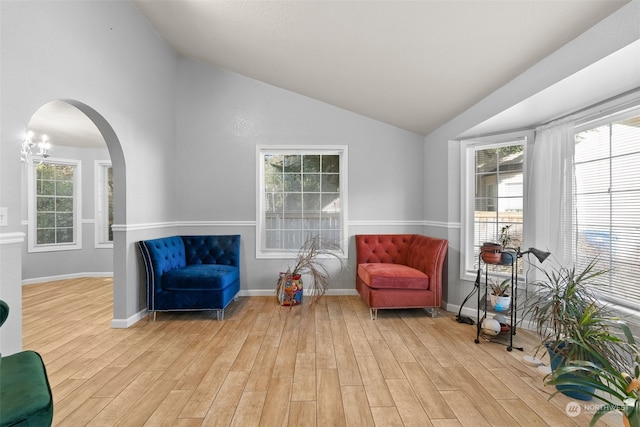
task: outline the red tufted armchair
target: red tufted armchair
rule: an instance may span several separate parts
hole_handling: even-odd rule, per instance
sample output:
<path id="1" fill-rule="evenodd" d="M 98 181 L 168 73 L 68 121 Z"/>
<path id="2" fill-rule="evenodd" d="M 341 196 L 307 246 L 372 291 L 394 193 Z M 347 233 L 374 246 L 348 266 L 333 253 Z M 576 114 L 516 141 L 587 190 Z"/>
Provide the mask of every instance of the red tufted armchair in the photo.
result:
<path id="1" fill-rule="evenodd" d="M 442 289 L 442 272 L 449 241 L 416 234 L 381 234 L 379 235 L 356 235 L 356 261 L 357 265 L 356 288 L 363 299 L 370 307 L 372 320 L 376 319 L 378 309 L 401 308 L 432 308 L 432 316 L 436 316 L 441 303 Z"/>

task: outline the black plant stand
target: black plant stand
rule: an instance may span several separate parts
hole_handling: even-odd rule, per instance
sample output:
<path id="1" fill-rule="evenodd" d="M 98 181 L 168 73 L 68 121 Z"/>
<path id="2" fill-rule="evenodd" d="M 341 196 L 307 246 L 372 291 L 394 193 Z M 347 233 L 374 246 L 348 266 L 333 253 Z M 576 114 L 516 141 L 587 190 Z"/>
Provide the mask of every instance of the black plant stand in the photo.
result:
<path id="1" fill-rule="evenodd" d="M 515 347 L 513 344 L 513 338 L 516 333 L 517 284 L 518 282 L 518 259 L 516 251 L 513 252 L 502 252 L 503 256 L 511 257 L 510 261 L 511 273 L 510 283 L 511 303 L 509 307 L 503 311 L 496 311 L 489 301 L 489 273 L 491 266 L 500 265 L 510 265 L 501 261 L 494 263 L 487 263 L 482 260 L 482 253 L 479 254 L 479 268 L 484 268 L 484 279 L 480 276 L 478 293 L 477 310 L 477 334 L 474 342 L 479 345 L 482 337 L 483 341 L 505 345 L 508 351 L 517 350 L 523 351 L 523 347 Z M 485 334 L 482 329 L 482 323 L 488 314 L 504 314 L 507 318 L 508 331 L 502 331 L 496 336 Z"/>

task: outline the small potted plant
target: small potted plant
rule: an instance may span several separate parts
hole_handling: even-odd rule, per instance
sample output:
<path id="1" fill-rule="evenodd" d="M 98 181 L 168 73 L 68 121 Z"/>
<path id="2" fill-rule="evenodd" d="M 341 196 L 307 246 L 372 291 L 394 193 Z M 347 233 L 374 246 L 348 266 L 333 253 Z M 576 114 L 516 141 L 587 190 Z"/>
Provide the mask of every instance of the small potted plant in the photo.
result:
<path id="1" fill-rule="evenodd" d="M 331 257 L 337 259 L 342 269 L 344 262 L 340 255 L 342 251 L 339 244 L 324 238 L 320 234 L 308 238 L 299 250 L 293 267 L 289 266 L 286 272 L 281 272 L 276 283 L 276 294 L 280 305 L 292 306 L 302 303 L 303 287 L 302 275 L 307 275 L 311 276 L 311 282 L 307 286 L 307 294 L 312 296 L 314 302 L 325 294 L 330 285 L 330 272 L 323 263 L 323 259 Z"/>
<path id="2" fill-rule="evenodd" d="M 509 309 L 511 302 L 511 296 L 509 295 L 509 291 L 511 287 L 511 278 L 507 278 L 502 280 L 496 277 L 491 277 L 489 284 L 490 288 L 491 288 L 490 299 L 491 304 L 496 311 L 504 311 Z"/>

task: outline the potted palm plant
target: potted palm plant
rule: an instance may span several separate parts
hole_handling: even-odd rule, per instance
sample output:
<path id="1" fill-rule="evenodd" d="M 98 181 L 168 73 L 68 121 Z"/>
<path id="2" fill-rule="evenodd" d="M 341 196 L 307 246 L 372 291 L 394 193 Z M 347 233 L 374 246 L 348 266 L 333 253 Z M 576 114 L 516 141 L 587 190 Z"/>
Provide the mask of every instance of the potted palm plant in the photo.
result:
<path id="1" fill-rule="evenodd" d="M 612 411 L 622 412 L 624 427 L 640 427 L 640 353 L 632 333 L 627 324 L 618 321 L 619 328 L 627 339 L 620 348 L 622 358 L 611 360 L 596 353 L 591 354 L 592 361 L 577 361 L 559 368 L 546 380 L 546 384 L 553 385 L 569 390 L 583 390 L 587 388 L 594 391 L 589 394 L 600 399 L 603 403 L 593 415 L 590 425 L 592 426 L 605 414 Z"/>
<path id="2" fill-rule="evenodd" d="M 307 294 L 312 296 L 314 302 L 325 294 L 330 284 L 330 272 L 322 261 L 327 258 L 334 258 L 338 260 L 342 269 L 344 262 L 341 256 L 342 251 L 339 243 L 324 238 L 320 235 L 314 235 L 307 239 L 296 255 L 293 267 L 289 266 L 286 272 L 281 272 L 276 283 L 276 292 L 278 301 L 280 305 L 292 306 L 302 303 L 303 289 L 302 275 L 310 275 L 311 281 L 307 286 Z"/>
<path id="3" fill-rule="evenodd" d="M 535 282 L 536 290 L 525 300 L 523 317 L 533 323 L 541 342 L 534 350 L 536 355 L 544 349 L 548 352 L 552 369 L 572 364 L 577 361 L 594 361 L 594 353 L 612 361 L 619 360 L 622 339 L 612 332 L 616 319 L 610 312 L 607 306 L 599 302 L 592 290 L 596 286 L 595 279 L 604 274 L 607 270 L 596 270 L 597 259 L 592 259 L 584 269 L 579 270 L 575 267 L 555 266 L 549 269 L 537 268 L 543 271 L 543 278 Z M 574 389 L 566 390 L 560 387 L 560 391 L 576 399 L 588 400 L 592 397 L 590 393 L 578 393 Z"/>

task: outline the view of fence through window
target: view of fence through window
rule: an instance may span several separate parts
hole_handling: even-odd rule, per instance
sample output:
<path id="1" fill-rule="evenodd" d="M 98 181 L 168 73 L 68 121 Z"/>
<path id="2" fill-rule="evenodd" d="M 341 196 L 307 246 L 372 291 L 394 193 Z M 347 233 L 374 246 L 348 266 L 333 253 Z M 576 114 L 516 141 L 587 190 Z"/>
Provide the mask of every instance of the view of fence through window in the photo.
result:
<path id="1" fill-rule="evenodd" d="M 575 172 L 574 254 L 579 270 L 595 257 L 599 260 L 598 269 L 608 270 L 608 275 L 602 276 L 603 287 L 596 290 L 602 291 L 605 297 L 626 306 L 640 308 L 640 174 L 638 168 L 640 164 L 640 117 L 636 112 L 634 116 L 576 133 Z"/>
<path id="2" fill-rule="evenodd" d="M 524 149 L 521 140 L 508 145 L 478 147 L 475 153 L 474 240 L 474 254 L 477 261 L 481 245 L 485 242 L 499 242 L 502 227 L 508 227 L 510 239 L 506 247 L 516 248 L 522 246 L 523 230 L 524 185 L 523 181 Z M 498 271 L 511 273 L 511 267 L 499 267 Z M 522 266 L 518 265 L 521 273 Z"/>
<path id="3" fill-rule="evenodd" d="M 340 154 L 265 154 L 264 159 L 264 206 L 266 241 L 266 249 L 289 249 L 298 250 L 310 236 L 319 235 L 333 241 L 341 241 L 342 217 L 340 198 Z"/>

